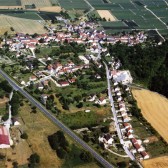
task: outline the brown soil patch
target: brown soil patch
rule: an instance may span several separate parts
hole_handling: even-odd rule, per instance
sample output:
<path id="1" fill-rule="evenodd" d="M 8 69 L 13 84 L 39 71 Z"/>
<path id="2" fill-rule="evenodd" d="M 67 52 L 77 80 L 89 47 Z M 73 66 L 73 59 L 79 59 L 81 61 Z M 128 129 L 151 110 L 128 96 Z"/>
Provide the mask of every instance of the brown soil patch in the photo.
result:
<path id="1" fill-rule="evenodd" d="M 146 119 L 156 130 L 165 140 L 167 143 L 168 141 L 168 103 L 168 99 L 154 92 L 153 92 L 146 90 L 133 90 L 132 92 L 134 96 L 134 97 L 137 101 L 139 108 L 141 108 L 142 113 L 143 115 Z"/>
<path id="2" fill-rule="evenodd" d="M 143 161 L 142 163 L 144 167 L 145 168 L 168 168 L 168 156 L 162 156 L 164 157 L 160 157 L 156 158 Z"/>

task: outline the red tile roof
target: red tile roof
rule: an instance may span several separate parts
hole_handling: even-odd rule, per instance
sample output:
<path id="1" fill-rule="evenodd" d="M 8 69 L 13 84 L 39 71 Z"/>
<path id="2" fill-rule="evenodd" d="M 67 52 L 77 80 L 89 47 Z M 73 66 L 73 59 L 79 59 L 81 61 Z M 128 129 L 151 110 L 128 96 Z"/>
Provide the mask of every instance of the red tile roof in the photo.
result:
<path id="1" fill-rule="evenodd" d="M 10 145 L 9 139 L 6 127 L 2 126 L 0 128 L 0 144 L 3 144 Z"/>

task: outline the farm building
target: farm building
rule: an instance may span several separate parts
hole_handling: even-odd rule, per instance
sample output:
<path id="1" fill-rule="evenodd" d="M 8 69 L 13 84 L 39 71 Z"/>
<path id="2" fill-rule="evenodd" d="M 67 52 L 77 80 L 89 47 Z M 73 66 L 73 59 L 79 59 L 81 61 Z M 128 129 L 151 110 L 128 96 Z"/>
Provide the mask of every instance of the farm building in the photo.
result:
<path id="1" fill-rule="evenodd" d="M 0 126 L 0 148 L 10 148 L 10 136 L 8 131 L 6 127 L 4 126 Z"/>

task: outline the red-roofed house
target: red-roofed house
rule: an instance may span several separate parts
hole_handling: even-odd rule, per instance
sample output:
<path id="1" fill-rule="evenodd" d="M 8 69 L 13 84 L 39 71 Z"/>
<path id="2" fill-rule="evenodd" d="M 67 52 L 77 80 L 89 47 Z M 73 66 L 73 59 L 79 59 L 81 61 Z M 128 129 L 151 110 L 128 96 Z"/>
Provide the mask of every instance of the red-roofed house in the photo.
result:
<path id="1" fill-rule="evenodd" d="M 10 148 L 9 134 L 7 128 L 3 126 L 0 126 L 0 148 Z"/>
<path id="2" fill-rule="evenodd" d="M 62 87 L 69 86 L 69 82 L 67 81 L 60 81 L 58 82 Z"/>
<path id="3" fill-rule="evenodd" d="M 144 151 L 144 148 L 137 143 L 136 143 L 134 144 L 133 144 L 137 151 L 140 152 Z"/>
<path id="4" fill-rule="evenodd" d="M 144 151 L 140 152 L 140 153 L 143 157 L 143 159 L 149 159 L 149 155 Z"/>

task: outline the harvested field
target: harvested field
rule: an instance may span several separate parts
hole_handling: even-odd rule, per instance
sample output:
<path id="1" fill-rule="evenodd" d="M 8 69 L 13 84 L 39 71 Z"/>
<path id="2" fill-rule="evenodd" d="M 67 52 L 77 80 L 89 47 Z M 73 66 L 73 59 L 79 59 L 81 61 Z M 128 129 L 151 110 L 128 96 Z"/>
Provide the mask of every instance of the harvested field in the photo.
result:
<path id="1" fill-rule="evenodd" d="M 145 168 L 168 168 L 168 156 L 162 156 L 164 157 L 160 157 L 156 158 L 143 161 L 142 163 L 144 167 Z"/>
<path id="2" fill-rule="evenodd" d="M 104 18 L 108 21 L 116 21 L 117 19 L 113 16 L 109 10 L 97 10 L 97 11 L 101 18 Z"/>
<path id="3" fill-rule="evenodd" d="M 137 101 L 138 105 L 141 110 L 144 117 L 156 130 L 165 140 L 167 143 L 168 141 L 168 103 L 168 98 L 167 100 L 164 96 L 157 94 L 157 93 L 146 90 L 132 90 L 134 97 Z"/>
<path id="4" fill-rule="evenodd" d="M 5 29 L 10 29 L 12 27 L 14 28 L 15 32 L 23 33 L 27 33 L 32 34 L 39 32 L 37 33 L 42 34 L 46 32 L 46 31 L 43 26 L 42 24 L 41 24 L 37 21 L 32 20 L 28 19 L 17 18 L 9 16 L 1 15 L 0 16 L 0 23 L 4 23 L 0 25 L 0 30 L 4 31 L 2 30 Z"/>
<path id="5" fill-rule="evenodd" d="M 35 4 L 36 8 L 45 7 L 51 6 L 51 4 L 50 0 L 21 0 L 21 3 L 24 8 L 26 4 L 27 5 L 30 5 Z"/>
<path id="6" fill-rule="evenodd" d="M 59 6 L 53 6 L 51 7 L 43 7 L 39 8 L 40 11 L 49 12 L 60 12 L 61 11 L 61 7 Z"/>

